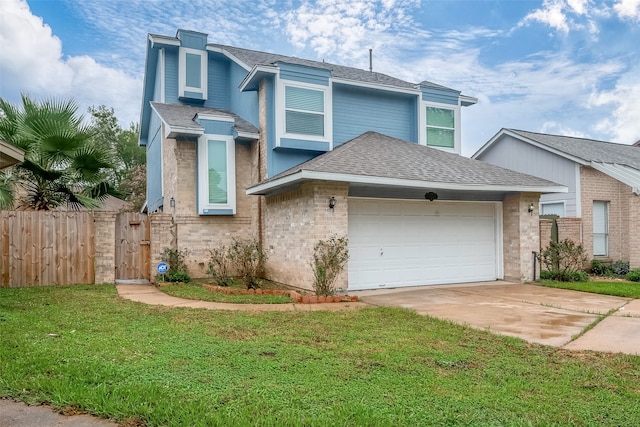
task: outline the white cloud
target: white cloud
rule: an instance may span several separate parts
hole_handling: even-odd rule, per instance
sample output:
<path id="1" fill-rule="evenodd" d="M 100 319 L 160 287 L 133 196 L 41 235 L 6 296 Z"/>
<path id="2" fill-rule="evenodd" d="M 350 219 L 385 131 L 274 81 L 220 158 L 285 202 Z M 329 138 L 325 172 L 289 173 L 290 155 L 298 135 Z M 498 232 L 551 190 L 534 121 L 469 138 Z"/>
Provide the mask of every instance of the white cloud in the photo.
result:
<path id="1" fill-rule="evenodd" d="M 545 0 L 541 9 L 537 9 L 527 15 L 522 22 L 523 25 L 531 21 L 535 21 L 546 24 L 556 30 L 565 33 L 569 33 L 569 26 L 567 22 L 567 18 L 563 9 L 564 9 L 565 4 L 563 0 Z"/>
<path id="2" fill-rule="evenodd" d="M 360 58 L 368 54 L 368 48 L 383 49 L 391 38 L 390 31 L 410 32 L 418 32 L 412 24 L 410 8 L 420 2 L 408 0 L 403 1 L 385 0 L 372 1 L 362 0 L 320 0 L 314 3 L 304 3 L 300 6 L 284 13 L 285 31 L 291 43 L 300 48 L 310 46 L 318 57 L 325 57 L 329 55 L 336 58 Z M 393 39 L 396 43 L 401 38 L 394 34 Z"/>
<path id="3" fill-rule="evenodd" d="M 602 107 L 601 109 L 609 113 L 596 122 L 594 128 L 598 131 L 604 134 L 609 134 L 613 136 L 613 141 L 623 143 L 634 143 L 640 139 L 640 70 L 637 66 L 636 68 L 628 72 L 621 78 L 618 81 L 613 89 L 605 91 L 594 92 L 589 101 L 589 104 L 594 107 Z"/>
<path id="4" fill-rule="evenodd" d="M 625 19 L 640 20 L 640 0 L 619 0 L 614 6 L 614 10 L 619 17 Z"/>
<path id="5" fill-rule="evenodd" d="M 1 0 L 0 5 L 1 10 L 0 41 L 0 73 L 2 77 L 0 85 L 0 96 L 14 103 L 19 102 L 20 93 L 25 92 L 37 99 L 52 97 L 65 98 L 73 98 L 80 105 L 80 112 L 84 113 L 89 106 L 103 104 L 114 108 L 124 127 L 128 126 L 129 122 L 138 120 L 142 81 L 132 77 L 123 70 L 104 66 L 87 56 L 65 57 L 60 39 L 53 34 L 51 28 L 40 19 L 32 14 L 27 3 L 23 0 Z"/>

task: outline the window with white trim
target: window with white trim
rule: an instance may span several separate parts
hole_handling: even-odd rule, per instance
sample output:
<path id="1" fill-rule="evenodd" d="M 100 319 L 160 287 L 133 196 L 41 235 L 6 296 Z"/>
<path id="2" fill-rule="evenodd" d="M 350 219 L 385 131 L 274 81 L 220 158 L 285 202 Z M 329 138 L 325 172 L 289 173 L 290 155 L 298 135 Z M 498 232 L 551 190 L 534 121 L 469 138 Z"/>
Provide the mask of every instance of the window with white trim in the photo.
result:
<path id="1" fill-rule="evenodd" d="M 456 121 L 456 110 L 442 107 L 430 106 L 426 106 L 426 141 L 428 146 L 449 148 L 454 149 L 456 137 L 455 129 Z"/>
<path id="2" fill-rule="evenodd" d="M 609 256 L 608 249 L 608 218 L 609 202 L 605 201 L 593 201 L 593 256 Z"/>
<path id="3" fill-rule="evenodd" d="M 282 136 L 287 138 L 326 141 L 330 138 L 330 124 L 329 109 L 330 95 L 328 87 L 315 85 L 287 82 L 280 85 L 282 104 Z"/>
<path id="4" fill-rule="evenodd" d="M 540 215 L 557 215 L 560 217 L 565 217 L 565 206 L 564 202 L 554 202 L 552 203 L 541 203 L 540 208 Z"/>
<path id="5" fill-rule="evenodd" d="M 232 137 L 219 135 L 203 135 L 198 140 L 198 213 L 202 215 L 213 214 L 235 214 L 236 205 L 235 182 L 235 144 Z"/>
<path id="6" fill-rule="evenodd" d="M 181 47 L 179 51 L 179 97 L 184 98 L 190 98 L 203 100 L 207 100 L 207 52 L 199 50 Z"/>

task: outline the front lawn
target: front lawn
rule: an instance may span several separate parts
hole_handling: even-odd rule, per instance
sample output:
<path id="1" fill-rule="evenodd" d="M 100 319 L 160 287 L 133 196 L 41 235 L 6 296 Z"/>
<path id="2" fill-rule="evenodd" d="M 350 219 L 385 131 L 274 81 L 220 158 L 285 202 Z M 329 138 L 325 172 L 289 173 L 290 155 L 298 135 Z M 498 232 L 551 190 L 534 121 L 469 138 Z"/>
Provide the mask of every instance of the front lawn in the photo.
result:
<path id="1" fill-rule="evenodd" d="M 226 294 L 219 292 L 210 291 L 203 288 L 200 284 L 194 283 L 188 283 L 184 284 L 173 284 L 161 286 L 159 289 L 163 292 L 173 296 L 189 299 L 225 303 L 248 304 L 282 304 L 291 303 L 291 298 L 288 296 L 260 294 L 247 295 L 235 294 Z"/>
<path id="2" fill-rule="evenodd" d="M 408 309 L 370 308 L 340 312 L 235 312 L 149 306 L 120 299 L 112 285 L 10 289 L 0 289 L 0 395 L 30 402 L 49 402 L 60 408 L 73 408 L 135 425 L 160 426 L 207 426 L 224 425 L 311 426 L 522 425 L 640 425 L 640 357 L 588 352 L 571 352 L 533 344 L 418 315 Z"/>
<path id="3" fill-rule="evenodd" d="M 575 290 L 600 294 L 616 296 L 633 298 L 637 299 L 640 298 L 640 283 L 636 282 L 621 281 L 600 281 L 578 282 L 565 282 L 541 280 L 538 283 L 544 286 L 556 288 Z"/>

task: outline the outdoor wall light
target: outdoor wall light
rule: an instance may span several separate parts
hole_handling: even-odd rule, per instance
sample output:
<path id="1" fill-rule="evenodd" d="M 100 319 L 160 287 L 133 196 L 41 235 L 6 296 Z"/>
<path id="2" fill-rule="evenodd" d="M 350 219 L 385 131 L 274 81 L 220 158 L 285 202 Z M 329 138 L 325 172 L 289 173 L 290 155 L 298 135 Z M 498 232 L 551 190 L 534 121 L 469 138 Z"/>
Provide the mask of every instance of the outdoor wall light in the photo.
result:
<path id="1" fill-rule="evenodd" d="M 332 196 L 329 200 L 329 204 L 328 205 L 329 209 L 333 211 L 336 204 L 336 200 L 335 197 Z"/>
<path id="2" fill-rule="evenodd" d="M 427 192 L 424 197 L 430 201 L 437 200 L 438 198 L 438 194 L 434 192 Z"/>
<path id="3" fill-rule="evenodd" d="M 533 214 L 534 210 L 534 204 L 532 203 L 531 202 L 528 208 L 528 212 L 531 216 Z"/>
<path id="4" fill-rule="evenodd" d="M 170 202 L 170 204 L 169 202 L 171 208 L 175 208 L 175 199 L 172 197 L 171 196 Z"/>

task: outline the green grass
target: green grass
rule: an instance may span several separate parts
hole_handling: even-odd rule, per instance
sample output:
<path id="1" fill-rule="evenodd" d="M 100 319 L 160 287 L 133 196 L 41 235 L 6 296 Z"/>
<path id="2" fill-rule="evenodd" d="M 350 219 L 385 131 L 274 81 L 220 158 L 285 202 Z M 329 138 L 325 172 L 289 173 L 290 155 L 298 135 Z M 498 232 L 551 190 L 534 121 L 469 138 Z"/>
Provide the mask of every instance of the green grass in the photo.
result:
<path id="1" fill-rule="evenodd" d="M 257 295 L 224 294 L 219 292 L 213 292 L 203 288 L 198 284 L 172 284 L 174 285 L 161 286 L 159 289 L 163 292 L 173 296 L 189 299 L 198 300 L 227 303 L 246 304 L 252 303 L 261 304 L 278 304 L 291 303 L 291 298 L 287 296 L 261 294 Z"/>
<path id="2" fill-rule="evenodd" d="M 640 283 L 623 281 L 600 281 L 578 282 L 562 282 L 541 280 L 538 283 L 544 286 L 556 288 L 575 290 L 600 294 L 624 297 L 639 299 L 640 297 Z"/>
<path id="3" fill-rule="evenodd" d="M 70 407 L 120 421 L 155 426 L 373 426 L 474 425 L 544 426 L 551 425 L 640 425 L 640 357 L 590 352 L 573 352 L 537 345 L 426 317 L 398 308 L 370 308 L 339 312 L 235 312 L 149 306 L 120 299 L 112 285 L 10 289 L 0 289 L 0 395 L 30 402 L 49 402 L 59 408 Z"/>

